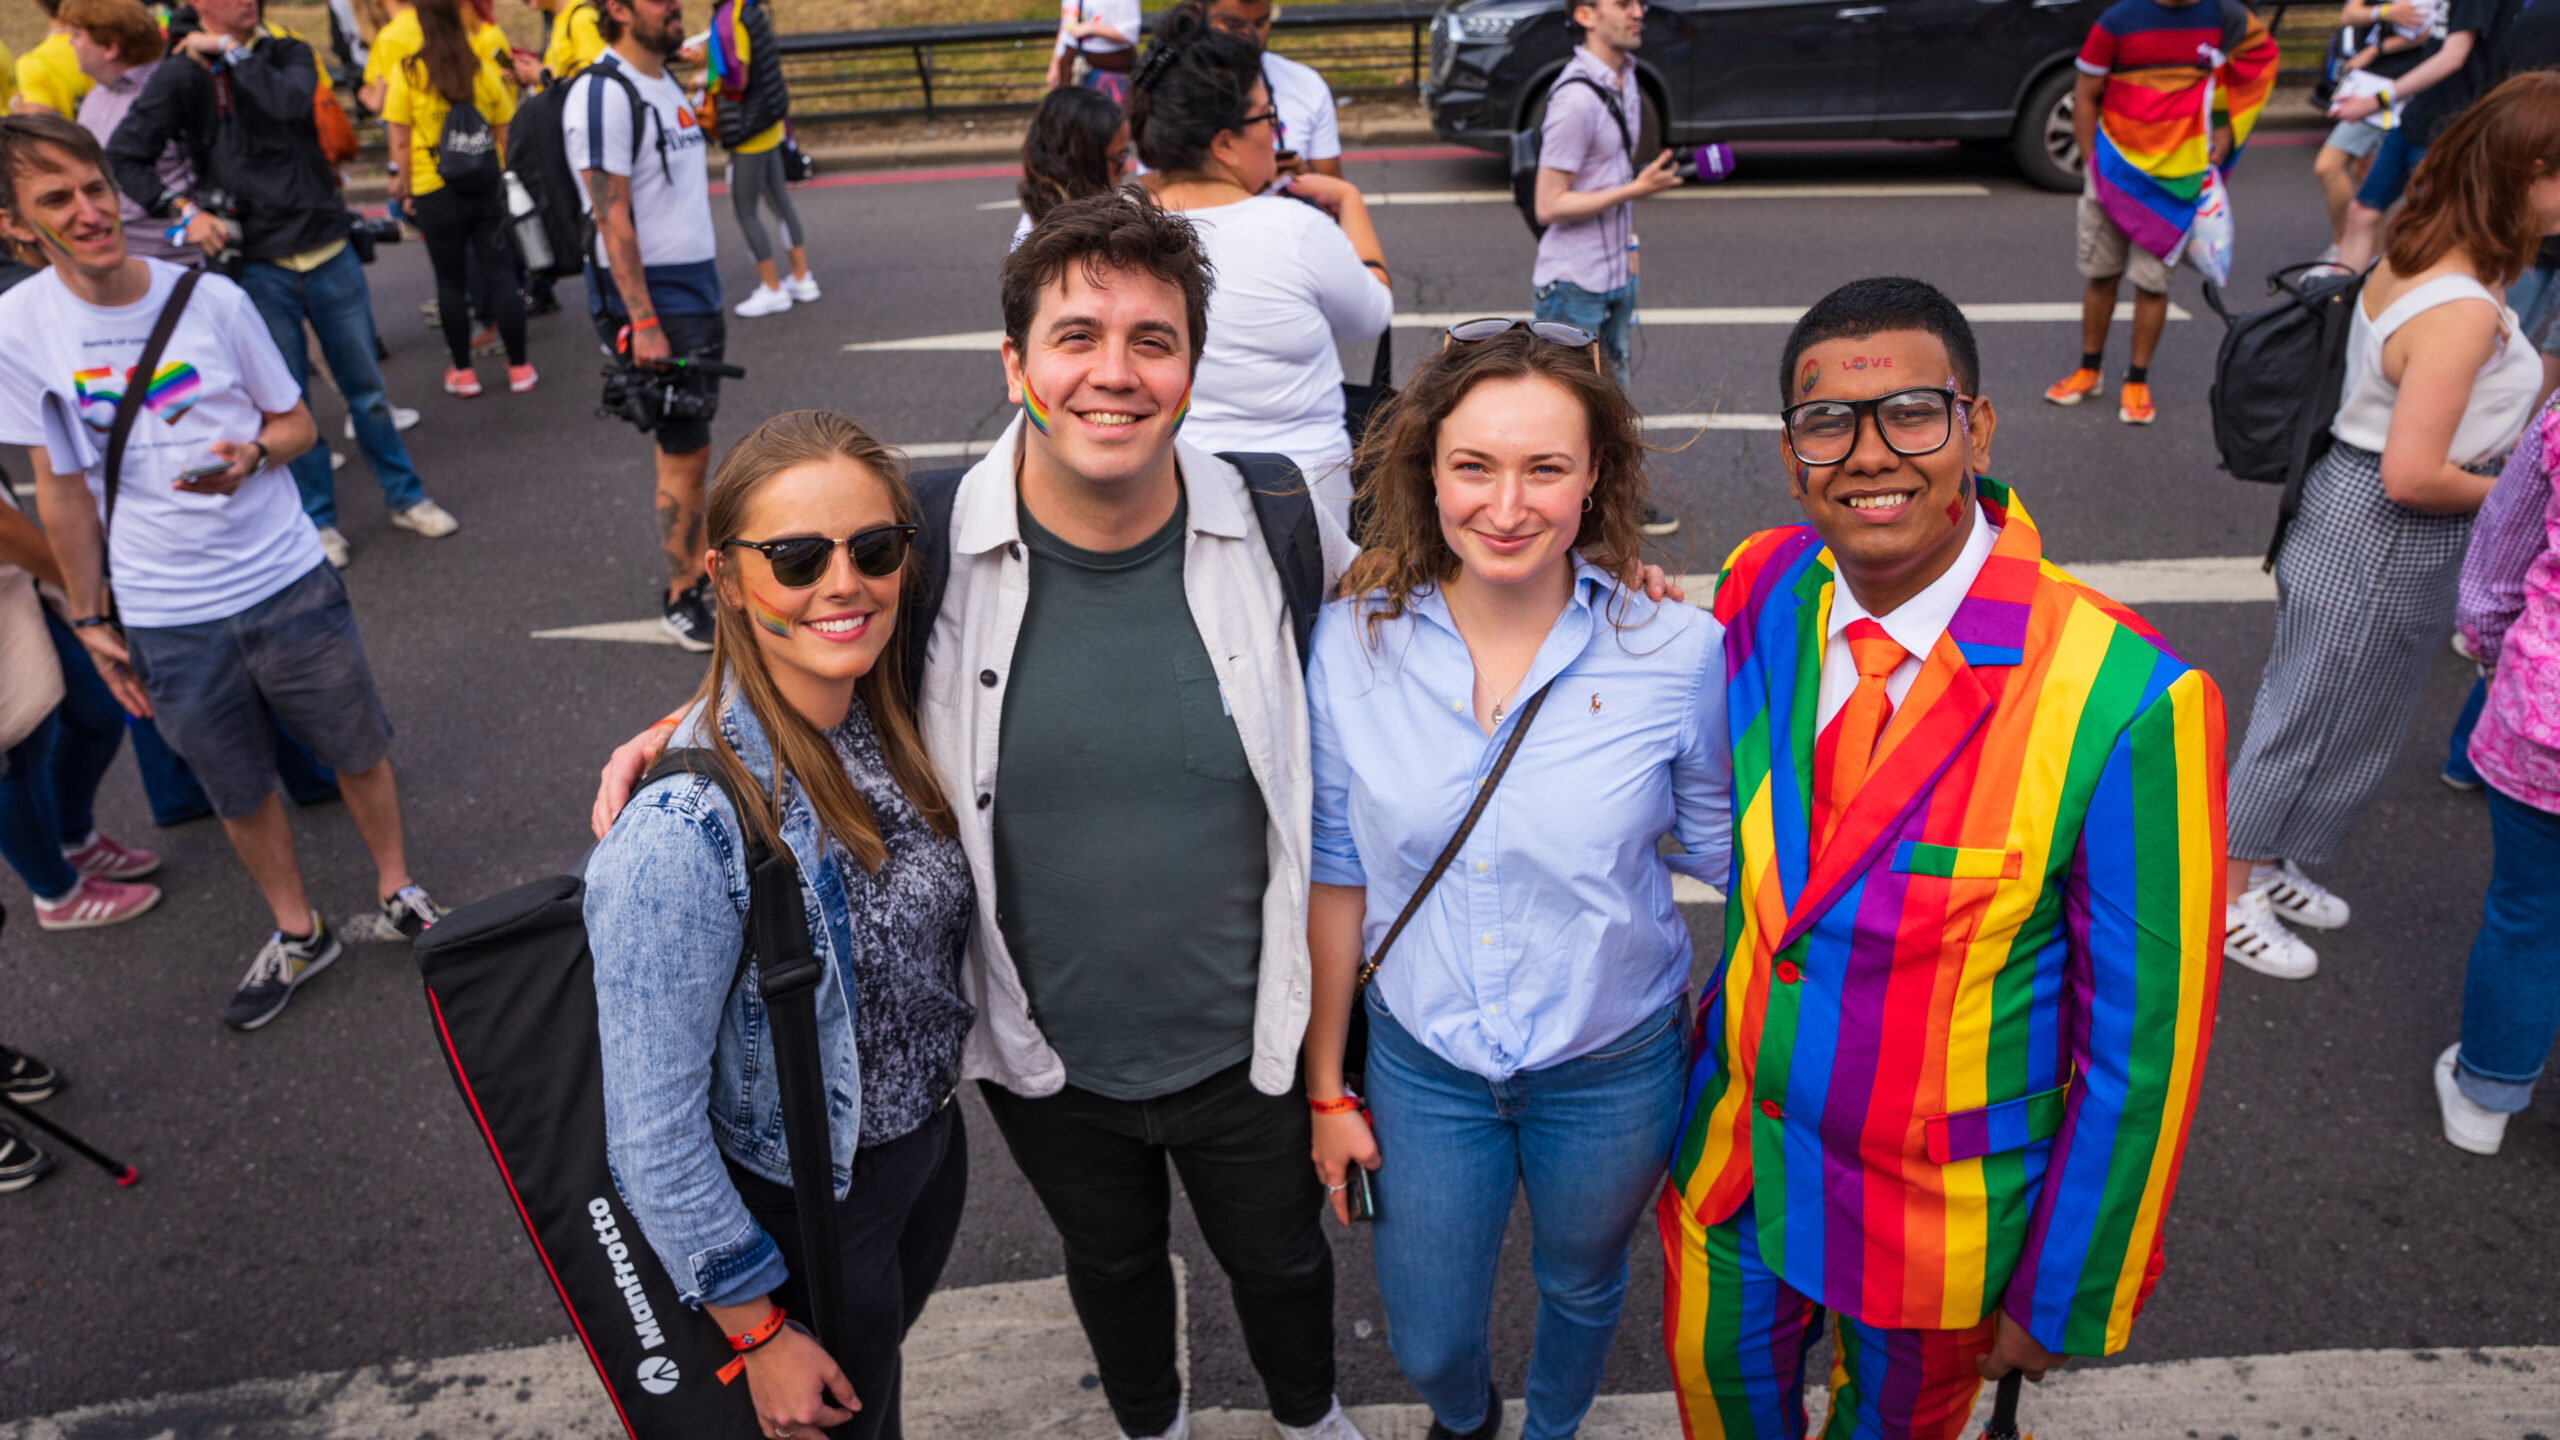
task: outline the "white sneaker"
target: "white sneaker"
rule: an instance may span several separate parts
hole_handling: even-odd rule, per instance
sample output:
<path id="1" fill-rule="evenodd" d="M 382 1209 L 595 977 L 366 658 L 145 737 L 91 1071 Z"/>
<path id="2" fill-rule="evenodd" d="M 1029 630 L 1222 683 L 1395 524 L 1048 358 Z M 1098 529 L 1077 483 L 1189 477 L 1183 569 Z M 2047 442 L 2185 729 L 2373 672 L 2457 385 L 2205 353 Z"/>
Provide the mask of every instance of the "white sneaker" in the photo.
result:
<path id="1" fill-rule="evenodd" d="M 421 411 L 393 405 L 391 410 L 396 432 L 405 432 L 416 426 L 422 418 Z M 345 420 L 343 426 L 345 438 L 352 441 L 356 438 L 355 428 L 350 415 Z"/>
<path id="2" fill-rule="evenodd" d="M 1367 1440 L 1349 1419 L 1337 1397 L 1329 1412 L 1311 1426 L 1299 1427 L 1274 1422 L 1283 1440 Z"/>
<path id="3" fill-rule="evenodd" d="M 2317 966 L 2316 951 L 2289 931 L 2275 916 L 2265 890 L 2250 890 L 2226 907 L 2225 959 L 2277 979 L 2305 979 L 2315 974 Z"/>
<path id="4" fill-rule="evenodd" d="M 330 465 L 333 473 L 343 469 L 348 461 L 345 454 L 332 449 L 329 453 Z"/>
<path id="5" fill-rule="evenodd" d="M 734 313 L 741 317 L 752 318 L 782 313 L 792 308 L 793 298 L 787 290 L 777 288 L 769 289 L 760 285 L 748 298 L 734 307 Z"/>
<path id="6" fill-rule="evenodd" d="M 2459 1042 L 2443 1051 L 2433 1070 L 2445 1139 L 2456 1148 L 2478 1155 L 2494 1155 L 2500 1150 L 2509 1114 L 2481 1107 L 2461 1091 L 2456 1077 Z"/>
<path id="7" fill-rule="evenodd" d="M 456 532 L 460 526 L 458 520 L 430 499 L 423 499 L 415 505 L 391 514 L 391 523 L 427 538 L 442 538 Z"/>
<path id="8" fill-rule="evenodd" d="M 2285 860 L 2274 875 L 2262 884 L 2253 884 L 2252 888 L 2265 893 L 2275 914 L 2290 923 L 2320 930 L 2333 930 L 2346 926 L 2351 915 L 2347 902 L 2304 874 L 2291 860 Z"/>
<path id="9" fill-rule="evenodd" d="M 1128 1437 L 1124 1436 L 1124 1440 L 1189 1440 L 1190 1430 L 1188 1421 L 1187 1400 L 1179 1406 L 1174 1422 L 1158 1436 L 1150 1437 Z"/>
<path id="10" fill-rule="evenodd" d="M 318 528 L 318 538 L 327 559 L 333 568 L 343 570 L 351 564 L 351 549 L 343 534 L 333 525 Z"/>
<path id="11" fill-rule="evenodd" d="M 799 303 L 811 303 L 821 298 L 821 291 L 813 275 L 787 278 L 784 282 L 784 290 L 793 301 Z"/>

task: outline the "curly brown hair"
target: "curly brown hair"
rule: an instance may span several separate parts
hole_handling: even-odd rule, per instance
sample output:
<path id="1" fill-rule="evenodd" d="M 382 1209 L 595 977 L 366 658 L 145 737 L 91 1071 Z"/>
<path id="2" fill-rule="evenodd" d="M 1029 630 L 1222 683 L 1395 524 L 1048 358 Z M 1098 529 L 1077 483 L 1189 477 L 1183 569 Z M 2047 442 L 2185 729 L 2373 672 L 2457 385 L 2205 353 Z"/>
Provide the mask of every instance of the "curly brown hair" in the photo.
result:
<path id="1" fill-rule="evenodd" d="M 1640 516 L 1649 498 L 1649 476 L 1639 414 L 1615 382 L 1595 369 L 1590 353 L 1539 339 L 1517 327 L 1487 341 L 1447 345 L 1406 377 L 1399 393 L 1373 416 L 1359 446 L 1357 508 L 1367 513 L 1360 555 L 1342 581 L 1345 594 L 1384 592 L 1382 600 L 1366 610 L 1372 639 L 1380 622 L 1402 616 L 1417 593 L 1455 577 L 1461 562 L 1443 534 L 1436 488 L 1437 446 L 1442 423 L 1479 382 L 1541 377 L 1578 399 L 1588 422 L 1592 486 L 1576 547 L 1594 566 L 1624 576 L 1641 562 Z"/>
<path id="2" fill-rule="evenodd" d="M 2542 239 L 2527 195 L 2531 184 L 2560 166 L 2560 73 L 2531 71 L 2513 76 L 2469 106 L 2439 132 L 2408 183 L 2408 201 L 2389 222 L 2384 243 L 2393 272 L 2408 277 L 2431 267 L 2452 249 L 2462 249 L 2484 282 L 2504 287 L 2531 265 Z"/>

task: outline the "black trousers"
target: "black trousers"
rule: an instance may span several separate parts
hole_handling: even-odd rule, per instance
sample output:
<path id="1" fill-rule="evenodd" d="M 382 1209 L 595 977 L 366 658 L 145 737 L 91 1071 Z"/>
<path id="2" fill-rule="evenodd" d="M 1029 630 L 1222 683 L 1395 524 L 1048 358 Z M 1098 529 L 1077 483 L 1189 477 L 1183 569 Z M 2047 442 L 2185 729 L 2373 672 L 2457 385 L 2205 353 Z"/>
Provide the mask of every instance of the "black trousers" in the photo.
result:
<path id="1" fill-rule="evenodd" d="M 1311 1115 L 1297 1089 L 1276 1097 L 1256 1091 L 1241 1063 L 1180 1092 L 1146 1101 L 1118 1101 L 1072 1087 L 1034 1100 L 982 1081 L 984 1098 L 1013 1155 L 1063 1237 L 1070 1294 L 1095 1356 L 1104 1393 L 1125 1435 L 1154 1437 L 1171 1426 L 1180 1409 L 1174 1277 L 1169 1254 L 1171 1190 L 1166 1161 L 1179 1173 L 1204 1237 L 1229 1280 L 1246 1345 L 1279 1422 L 1305 1427 L 1325 1417 L 1334 1395 L 1332 1254 L 1319 1225 L 1323 1193 L 1311 1166 Z"/>
<path id="2" fill-rule="evenodd" d="M 413 223 L 419 229 L 436 279 L 440 325 L 456 370 L 470 368 L 470 317 L 475 308 L 498 327 L 509 365 L 526 363 L 526 320 L 523 299 L 514 279 L 515 256 L 505 231 L 506 215 L 503 191 L 464 192 L 448 185 L 412 200 L 408 206 Z M 475 275 L 480 293 L 471 296 Z"/>
<path id="3" fill-rule="evenodd" d="M 862 1405 L 851 1421 L 828 1432 L 836 1440 L 900 1440 L 901 1343 L 928 1300 L 948 1260 L 961 1219 L 967 1181 L 965 1129 L 957 1103 L 946 1103 L 933 1117 L 903 1137 L 857 1151 L 852 1187 L 837 1209 L 845 1304 L 850 1331 L 832 1349 Z M 791 1273 L 772 1297 L 796 1320 L 811 1314 L 803 1267 L 804 1257 L 792 1190 L 731 1165 L 728 1174 L 756 1220 L 776 1242 Z"/>

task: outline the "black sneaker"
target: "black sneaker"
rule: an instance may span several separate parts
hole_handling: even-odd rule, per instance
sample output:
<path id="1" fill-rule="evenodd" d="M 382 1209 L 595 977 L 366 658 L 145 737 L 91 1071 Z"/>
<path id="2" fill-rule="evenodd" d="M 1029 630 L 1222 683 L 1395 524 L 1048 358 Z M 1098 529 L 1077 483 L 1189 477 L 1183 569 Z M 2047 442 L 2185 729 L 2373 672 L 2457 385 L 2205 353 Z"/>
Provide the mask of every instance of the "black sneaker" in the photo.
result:
<path id="1" fill-rule="evenodd" d="M 1643 535 L 1658 537 L 1673 534 L 1679 531 L 1681 523 L 1677 517 L 1664 510 L 1649 506 L 1640 511 L 1639 530 Z"/>
<path id="2" fill-rule="evenodd" d="M 237 1030 L 254 1030 L 269 1022 L 285 1007 L 296 988 L 338 958 L 344 948 L 315 909 L 311 914 L 312 933 L 300 939 L 289 939 L 280 931 L 274 932 L 259 952 L 243 982 L 223 1013 L 224 1022 Z"/>
<path id="3" fill-rule="evenodd" d="M 1449 1428 L 1435 1417 L 1428 1431 L 1428 1440 L 1493 1440 L 1502 1428 L 1503 1404 L 1499 1393 L 1490 1395 L 1486 1418 L 1475 1430 L 1461 1434 Z"/>
<path id="4" fill-rule="evenodd" d="M 700 579 L 673 598 L 665 601 L 662 612 L 662 627 L 681 649 L 702 654 L 711 650 L 714 622 L 707 592 L 708 582 Z"/>
<path id="5" fill-rule="evenodd" d="M 5 1046 L 0 1046 L 0 1093 L 19 1103 L 34 1103 L 49 1098 L 61 1087 L 61 1079 L 55 1070 L 40 1059 Z"/>
<path id="6" fill-rule="evenodd" d="M 0 1126 L 0 1193 L 9 1193 L 28 1188 L 53 1168 L 54 1159 L 6 1126 Z"/>
<path id="7" fill-rule="evenodd" d="M 403 887 L 393 895 L 380 900 L 380 919 L 399 938 L 414 940 L 449 912 L 434 901 L 416 884 Z"/>

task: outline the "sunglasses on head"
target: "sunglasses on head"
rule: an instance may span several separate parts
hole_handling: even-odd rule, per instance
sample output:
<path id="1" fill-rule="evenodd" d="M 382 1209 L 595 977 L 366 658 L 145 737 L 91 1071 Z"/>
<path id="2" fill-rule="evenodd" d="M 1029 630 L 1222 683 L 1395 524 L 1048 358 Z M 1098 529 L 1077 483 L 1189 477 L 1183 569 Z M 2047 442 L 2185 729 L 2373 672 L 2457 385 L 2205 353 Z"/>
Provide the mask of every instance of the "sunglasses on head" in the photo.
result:
<path id="1" fill-rule="evenodd" d="M 1580 327 L 1559 321 L 1486 317 L 1458 322 L 1447 328 L 1445 345 L 1462 345 L 1488 341 L 1515 330 L 1526 330 L 1536 339 L 1570 349 L 1588 349 L 1596 373 L 1606 374 L 1597 335 Z"/>
<path id="2" fill-rule="evenodd" d="M 800 589 L 815 585 L 825 576 L 837 545 L 846 547 L 859 574 L 876 579 L 896 574 L 905 562 L 918 527 L 911 524 L 894 524 L 861 531 L 841 541 L 819 536 L 794 536 L 759 542 L 740 539 L 723 540 L 722 546 L 752 549 L 766 557 L 776 582 L 787 588 Z"/>

